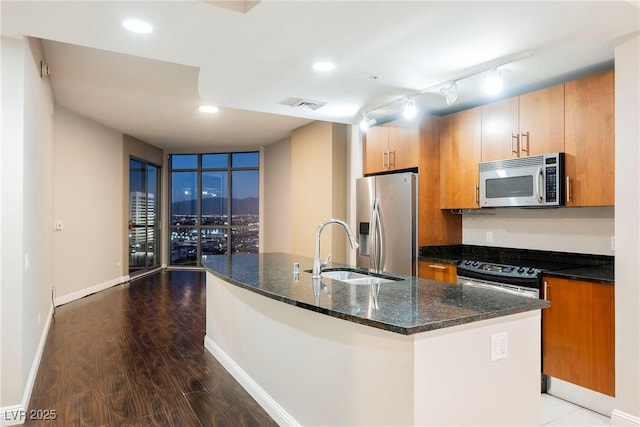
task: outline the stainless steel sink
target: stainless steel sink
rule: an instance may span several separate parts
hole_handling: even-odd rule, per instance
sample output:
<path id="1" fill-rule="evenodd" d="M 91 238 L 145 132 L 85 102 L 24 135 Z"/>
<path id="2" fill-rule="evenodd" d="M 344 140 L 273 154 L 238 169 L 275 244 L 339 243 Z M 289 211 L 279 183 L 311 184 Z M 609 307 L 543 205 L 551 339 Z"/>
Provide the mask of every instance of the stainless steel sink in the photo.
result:
<path id="1" fill-rule="evenodd" d="M 349 270 L 329 270 L 321 273 L 321 277 L 324 278 L 335 280 L 351 284 L 360 285 L 366 285 L 388 283 L 404 279 L 365 273 Z"/>

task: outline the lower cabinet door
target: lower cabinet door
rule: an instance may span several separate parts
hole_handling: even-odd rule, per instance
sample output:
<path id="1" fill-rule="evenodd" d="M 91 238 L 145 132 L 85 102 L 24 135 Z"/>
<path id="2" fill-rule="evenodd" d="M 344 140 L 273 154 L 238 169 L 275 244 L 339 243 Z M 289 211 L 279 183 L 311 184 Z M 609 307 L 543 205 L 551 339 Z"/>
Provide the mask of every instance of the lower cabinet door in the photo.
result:
<path id="1" fill-rule="evenodd" d="M 544 374 L 614 397 L 615 389 L 614 294 L 614 286 L 610 284 L 549 277 L 544 277 L 544 288 L 545 298 L 551 302 L 551 307 L 543 310 L 542 337 L 543 355 L 542 360 Z"/>

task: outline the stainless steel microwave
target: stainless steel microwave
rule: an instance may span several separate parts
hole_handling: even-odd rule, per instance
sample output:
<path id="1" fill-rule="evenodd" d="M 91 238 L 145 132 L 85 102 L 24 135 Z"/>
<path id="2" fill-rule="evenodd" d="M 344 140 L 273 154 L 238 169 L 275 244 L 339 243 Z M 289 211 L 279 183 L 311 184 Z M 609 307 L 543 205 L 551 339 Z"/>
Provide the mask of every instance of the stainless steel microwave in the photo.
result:
<path id="1" fill-rule="evenodd" d="M 565 175 L 564 166 L 564 153 L 553 153 L 542 155 L 479 163 L 480 198 L 480 207 L 551 207 L 564 205 L 564 190 Z"/>

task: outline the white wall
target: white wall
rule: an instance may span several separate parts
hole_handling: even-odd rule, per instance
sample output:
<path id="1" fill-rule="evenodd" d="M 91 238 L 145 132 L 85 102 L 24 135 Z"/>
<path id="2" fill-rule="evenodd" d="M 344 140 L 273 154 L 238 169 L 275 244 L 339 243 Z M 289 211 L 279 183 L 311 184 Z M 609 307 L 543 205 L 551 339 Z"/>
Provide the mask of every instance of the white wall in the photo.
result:
<path id="1" fill-rule="evenodd" d="M 612 425 L 640 425 L 640 251 L 640 131 L 639 127 L 640 107 L 640 38 L 636 33 L 635 37 L 619 45 L 615 52 L 615 92 L 616 176 L 616 243 L 617 247 L 615 273 L 616 277 L 615 292 L 616 358 L 616 395 L 615 408 L 612 418 Z"/>
<path id="2" fill-rule="evenodd" d="M 20 373 L 22 369 L 22 316 L 23 294 L 22 255 L 23 249 L 22 220 L 23 134 L 24 91 L 24 69 L 25 43 L 21 40 L 8 39 L 3 37 L 1 41 L 2 69 L 2 167 L 0 171 L 2 178 L 2 221 L 0 246 L 2 247 L 1 270 L 1 332 L 2 344 L 0 348 L 0 407 L 19 404 L 22 398 L 23 386 Z"/>
<path id="3" fill-rule="evenodd" d="M 6 411 L 26 409 L 44 344 L 51 314 L 50 288 L 52 280 L 52 232 L 53 108 L 53 97 L 49 80 L 40 78 L 40 60 L 44 61 L 40 43 L 35 40 L 18 40 L 2 38 L 2 212 L 1 308 L 0 409 L 3 418 L 13 419 Z"/>
<path id="4" fill-rule="evenodd" d="M 291 252 L 291 143 L 291 138 L 287 139 L 265 146 L 263 160 L 263 193 L 260 200 L 264 202 L 263 223 L 262 232 L 264 237 L 261 249 L 264 252 Z"/>
<path id="5" fill-rule="evenodd" d="M 54 165 L 54 218 L 63 222 L 63 230 L 54 234 L 54 280 L 56 304 L 64 303 L 124 281 L 121 262 L 124 234 L 123 213 L 123 135 L 118 132 L 61 107 L 56 107 Z"/>
<path id="6" fill-rule="evenodd" d="M 291 232 L 291 253 L 310 257 L 314 257 L 314 235 L 319 224 L 330 218 L 346 219 L 346 176 L 347 132 L 346 125 L 319 121 L 315 121 L 294 130 L 291 137 L 291 218 L 290 222 Z M 346 233 L 340 227 L 332 226 L 322 233 L 321 257 L 332 253 L 332 260 L 339 262 L 346 262 Z"/>
<path id="7" fill-rule="evenodd" d="M 474 215 L 464 214 L 463 219 L 463 244 L 569 252 L 608 255 L 614 255 L 611 243 L 614 232 L 614 207 L 598 207 L 594 208 L 521 209 L 513 208 L 495 209 L 495 215 Z M 491 232 L 493 242 L 487 242 L 487 232 Z"/>

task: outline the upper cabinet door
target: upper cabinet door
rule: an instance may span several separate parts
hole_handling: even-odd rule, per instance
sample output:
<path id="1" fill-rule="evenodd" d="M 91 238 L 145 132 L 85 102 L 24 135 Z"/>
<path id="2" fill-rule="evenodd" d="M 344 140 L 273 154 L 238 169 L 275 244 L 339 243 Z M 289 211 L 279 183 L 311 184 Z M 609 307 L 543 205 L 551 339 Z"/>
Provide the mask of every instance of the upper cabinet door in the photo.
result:
<path id="1" fill-rule="evenodd" d="M 564 151 L 564 84 L 559 85 L 482 106 L 482 161 L 500 160 L 515 157 L 523 157 Z"/>
<path id="2" fill-rule="evenodd" d="M 406 121 L 401 120 L 389 123 L 388 131 L 389 139 L 389 170 L 396 170 L 418 167 L 419 155 L 420 133 L 419 123 L 415 120 Z"/>
<path id="3" fill-rule="evenodd" d="M 481 107 L 476 107 L 443 117 L 443 125 L 441 129 L 440 147 L 441 163 L 441 209 L 471 209 L 479 207 L 478 169 L 481 153 Z"/>
<path id="4" fill-rule="evenodd" d="M 565 164 L 567 179 L 566 206 L 607 206 L 614 205 L 614 71 L 610 71 L 565 83 Z"/>
<path id="5" fill-rule="evenodd" d="M 507 159 L 513 157 L 518 157 L 520 152 L 520 145 L 518 127 L 518 98 L 515 97 L 485 105 L 481 107 L 482 113 L 482 134 L 481 161 L 489 161 Z"/>
<path id="6" fill-rule="evenodd" d="M 519 127 L 520 131 L 519 140 L 519 157 L 559 152 L 563 152 L 565 144 L 565 125 L 564 121 L 565 101 L 564 96 L 565 89 L 564 84 L 554 86 L 519 96 Z"/>
<path id="7" fill-rule="evenodd" d="M 363 168 L 363 173 L 367 174 L 380 172 L 388 170 L 388 127 L 383 125 L 372 127 L 367 130 L 364 142 L 363 157 L 364 161 Z"/>
<path id="8" fill-rule="evenodd" d="M 364 142 L 364 156 L 363 173 L 367 174 L 418 167 L 419 155 L 420 133 L 419 123 L 416 121 L 407 121 L 399 120 L 379 126 L 376 126 L 368 129 Z"/>

